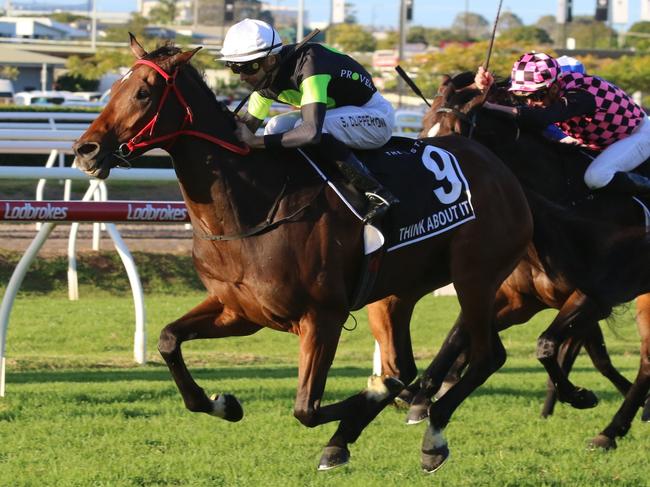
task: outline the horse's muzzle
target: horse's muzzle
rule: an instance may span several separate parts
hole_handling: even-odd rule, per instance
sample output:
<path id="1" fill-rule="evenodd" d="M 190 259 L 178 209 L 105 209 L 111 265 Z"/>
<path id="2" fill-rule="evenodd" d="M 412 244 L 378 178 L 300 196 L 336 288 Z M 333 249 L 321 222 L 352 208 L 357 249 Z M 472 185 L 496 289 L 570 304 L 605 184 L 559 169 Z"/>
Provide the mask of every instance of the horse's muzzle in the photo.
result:
<path id="1" fill-rule="evenodd" d="M 89 175 L 101 179 L 106 179 L 110 172 L 111 166 L 109 158 L 105 153 L 102 157 L 100 144 L 96 142 L 77 142 L 72 146 L 75 157 L 75 166 Z"/>

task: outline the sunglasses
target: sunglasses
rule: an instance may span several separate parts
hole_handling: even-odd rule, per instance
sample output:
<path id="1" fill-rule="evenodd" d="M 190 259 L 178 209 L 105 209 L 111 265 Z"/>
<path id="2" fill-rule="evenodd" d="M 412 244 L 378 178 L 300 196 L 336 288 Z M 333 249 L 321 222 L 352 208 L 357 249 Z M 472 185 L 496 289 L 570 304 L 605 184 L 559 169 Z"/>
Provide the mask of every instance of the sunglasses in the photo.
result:
<path id="1" fill-rule="evenodd" d="M 242 63 L 231 62 L 227 62 L 226 65 L 234 74 L 238 74 L 242 73 L 246 75 L 253 75 L 257 73 L 261 67 L 260 62 L 256 61 L 252 61 L 248 62 Z"/>
<path id="2" fill-rule="evenodd" d="M 534 92 L 520 91 L 512 91 L 512 95 L 517 98 L 529 100 L 534 101 L 542 101 L 547 97 L 548 93 L 548 89 L 541 89 Z"/>

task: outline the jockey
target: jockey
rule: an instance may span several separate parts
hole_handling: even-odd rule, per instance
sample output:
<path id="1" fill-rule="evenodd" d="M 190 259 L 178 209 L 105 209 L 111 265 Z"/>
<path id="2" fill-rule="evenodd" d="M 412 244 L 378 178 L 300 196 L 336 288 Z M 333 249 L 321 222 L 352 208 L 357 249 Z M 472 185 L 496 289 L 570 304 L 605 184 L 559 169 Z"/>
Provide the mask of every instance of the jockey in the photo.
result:
<path id="1" fill-rule="evenodd" d="M 294 44 L 284 46 L 278 33 L 268 24 L 258 20 L 246 19 L 230 27 L 225 37 L 220 58 L 244 82 L 253 87 L 270 72 L 266 83 L 250 96 L 246 113 L 238 120 L 236 134 L 239 140 L 254 148 L 280 147 L 293 148 L 321 143 L 320 150 L 327 151 L 345 178 L 368 198 L 369 204 L 364 221 L 373 219 L 400 201 L 378 182 L 350 149 L 373 149 L 383 146 L 391 138 L 394 122 L 394 112 L 392 106 L 376 89 L 369 74 L 360 64 L 350 57 L 323 45 L 309 43 L 296 54 Z M 274 100 L 300 109 L 273 117 L 266 125 L 263 137 L 254 134 L 268 115 Z"/>
<path id="2" fill-rule="evenodd" d="M 590 164 L 584 175 L 584 181 L 590 189 L 608 188 L 619 192 L 633 194 L 650 194 L 650 179 L 630 172 L 650 157 L 650 122 L 644 111 L 623 90 L 600 78 L 578 72 L 561 72 L 561 67 L 555 59 L 543 53 L 527 53 L 515 62 L 512 70 L 510 92 L 525 102 L 525 106 L 513 107 L 485 102 L 484 108 L 505 112 L 516 118 L 523 126 L 542 131 L 552 122 L 580 145 L 601 152 Z M 487 91 L 494 81 L 492 74 L 480 67 L 474 81 L 479 89 Z"/>

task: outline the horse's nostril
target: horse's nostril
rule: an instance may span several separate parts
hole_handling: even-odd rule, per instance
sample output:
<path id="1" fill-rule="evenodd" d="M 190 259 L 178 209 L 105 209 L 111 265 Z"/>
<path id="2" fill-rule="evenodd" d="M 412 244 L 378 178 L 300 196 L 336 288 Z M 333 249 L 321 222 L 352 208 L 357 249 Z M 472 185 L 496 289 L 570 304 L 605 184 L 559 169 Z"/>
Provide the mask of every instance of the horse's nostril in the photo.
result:
<path id="1" fill-rule="evenodd" d="M 86 142 L 78 145 L 74 148 L 74 150 L 77 156 L 88 158 L 93 156 L 99 151 L 100 145 L 95 142 Z"/>

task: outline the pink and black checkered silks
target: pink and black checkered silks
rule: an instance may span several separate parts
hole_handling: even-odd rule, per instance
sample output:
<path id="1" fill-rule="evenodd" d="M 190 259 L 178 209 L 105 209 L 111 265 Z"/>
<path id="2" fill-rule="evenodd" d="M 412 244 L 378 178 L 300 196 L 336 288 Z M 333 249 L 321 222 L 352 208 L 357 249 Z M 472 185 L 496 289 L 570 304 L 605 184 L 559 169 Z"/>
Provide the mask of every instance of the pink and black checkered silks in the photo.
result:
<path id="1" fill-rule="evenodd" d="M 646 116 L 642 108 L 634 102 L 632 98 L 621 89 L 614 85 L 600 78 L 579 73 L 566 73 L 560 77 L 558 82 L 562 93 L 578 90 L 584 90 L 594 95 L 597 107 L 593 116 L 578 116 L 557 124 L 564 132 L 580 141 L 583 145 L 600 150 L 605 148 L 613 143 L 630 135 Z"/>
<path id="2" fill-rule="evenodd" d="M 514 63 L 511 75 L 511 84 L 510 91 L 526 91 L 533 92 L 541 88 L 547 87 L 555 81 L 561 72 L 561 68 L 558 62 L 553 58 L 543 53 L 527 53 Z"/>

